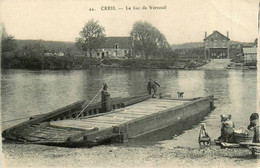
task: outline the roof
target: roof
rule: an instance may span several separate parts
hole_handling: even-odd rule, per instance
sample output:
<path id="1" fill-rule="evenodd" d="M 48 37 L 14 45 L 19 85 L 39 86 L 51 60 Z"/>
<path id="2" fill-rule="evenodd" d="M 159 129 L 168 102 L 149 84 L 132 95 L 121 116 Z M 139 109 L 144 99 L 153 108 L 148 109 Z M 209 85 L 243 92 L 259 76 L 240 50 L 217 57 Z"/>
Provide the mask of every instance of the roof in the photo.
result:
<path id="1" fill-rule="evenodd" d="M 213 37 L 215 33 L 216 35 L 216 33 L 225 38 L 228 40 L 230 40 L 230 39 L 219 32 L 217 31 L 213 31 L 213 33 L 205 38 L 204 40 L 205 40 L 211 37 L 212 35 Z"/>
<path id="2" fill-rule="evenodd" d="M 120 49 L 131 49 L 132 47 L 132 41 L 131 37 L 106 37 L 106 42 L 101 45 L 101 48 L 114 48 L 114 45 L 117 44 Z"/>
<path id="3" fill-rule="evenodd" d="M 252 47 L 248 48 L 243 48 L 243 53 L 246 54 L 256 54 L 257 52 L 257 48 L 255 47 Z"/>

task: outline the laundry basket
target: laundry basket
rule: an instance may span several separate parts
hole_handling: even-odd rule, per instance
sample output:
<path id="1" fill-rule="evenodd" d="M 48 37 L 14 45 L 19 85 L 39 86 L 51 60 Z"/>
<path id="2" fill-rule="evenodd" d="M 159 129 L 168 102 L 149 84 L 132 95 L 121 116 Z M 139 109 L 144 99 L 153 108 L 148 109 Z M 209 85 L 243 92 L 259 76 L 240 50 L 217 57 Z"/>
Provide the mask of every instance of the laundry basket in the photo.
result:
<path id="1" fill-rule="evenodd" d="M 239 130 L 235 130 L 234 132 L 234 136 L 237 144 L 238 143 L 244 142 L 249 143 L 250 143 L 254 140 L 253 139 L 254 132 L 249 130 L 245 130 L 240 128 Z"/>

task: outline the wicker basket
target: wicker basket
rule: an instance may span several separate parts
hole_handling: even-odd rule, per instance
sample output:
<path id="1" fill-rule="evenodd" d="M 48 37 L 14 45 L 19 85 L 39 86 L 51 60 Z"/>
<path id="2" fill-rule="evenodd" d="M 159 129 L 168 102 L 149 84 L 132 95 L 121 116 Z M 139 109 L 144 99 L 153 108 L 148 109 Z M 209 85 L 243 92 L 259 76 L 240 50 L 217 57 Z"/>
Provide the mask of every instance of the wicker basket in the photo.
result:
<path id="1" fill-rule="evenodd" d="M 236 143 L 246 142 L 247 143 L 251 143 L 253 140 L 253 133 L 252 133 L 248 131 L 244 133 L 240 133 L 234 132 L 234 136 L 236 141 Z"/>

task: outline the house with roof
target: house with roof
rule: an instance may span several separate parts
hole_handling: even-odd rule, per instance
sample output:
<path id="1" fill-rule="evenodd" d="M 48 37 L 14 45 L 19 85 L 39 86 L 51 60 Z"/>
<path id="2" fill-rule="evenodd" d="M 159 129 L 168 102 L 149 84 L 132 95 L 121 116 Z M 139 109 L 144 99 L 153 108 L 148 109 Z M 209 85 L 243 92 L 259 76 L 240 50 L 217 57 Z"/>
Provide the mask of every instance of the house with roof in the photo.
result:
<path id="1" fill-rule="evenodd" d="M 99 57 L 104 58 L 112 58 L 116 59 L 123 58 L 128 58 L 132 56 L 133 42 L 132 38 L 130 37 L 107 37 L 105 42 L 102 44 L 100 49 L 97 54 Z"/>
<path id="2" fill-rule="evenodd" d="M 227 36 L 225 36 L 219 32 L 217 31 L 213 31 L 213 33 L 208 36 L 207 37 L 207 32 L 205 32 L 204 46 L 205 50 L 204 48 L 205 59 L 221 59 L 230 58 L 230 54 L 229 49 L 230 51 L 230 45 L 229 32 L 227 32 Z"/>
<path id="3" fill-rule="evenodd" d="M 256 63 L 257 61 L 257 47 L 255 46 L 253 47 L 243 48 L 243 59 L 244 63 Z"/>

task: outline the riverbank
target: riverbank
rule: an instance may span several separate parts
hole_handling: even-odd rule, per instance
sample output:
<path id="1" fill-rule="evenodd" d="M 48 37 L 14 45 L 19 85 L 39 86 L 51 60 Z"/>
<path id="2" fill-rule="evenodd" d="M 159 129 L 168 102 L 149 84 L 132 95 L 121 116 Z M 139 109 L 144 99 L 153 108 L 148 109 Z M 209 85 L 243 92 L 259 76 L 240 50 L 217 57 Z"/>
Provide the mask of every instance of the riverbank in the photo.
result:
<path id="1" fill-rule="evenodd" d="M 213 146 L 205 149 L 194 148 L 172 147 L 159 144 L 151 146 L 138 146 L 106 145 L 98 146 L 91 148 L 66 148 L 46 146 L 37 145 L 9 144 L 3 144 L 4 163 L 3 167 L 83 167 L 114 167 L 112 168 L 121 167 L 256 167 L 258 166 L 256 158 L 252 157 L 251 152 L 247 149 L 221 149 L 217 146 Z"/>
<path id="2" fill-rule="evenodd" d="M 140 58 L 132 59 L 105 59 L 97 58 L 93 57 L 93 58 L 81 56 L 82 57 L 65 56 L 61 57 L 57 56 L 32 56 L 28 57 L 24 56 L 18 56 L 20 57 L 12 56 L 14 57 L 8 56 L 10 57 L 2 56 L 2 69 L 22 69 L 45 70 L 83 70 L 87 69 L 104 67 L 107 68 L 132 68 L 137 69 L 135 68 L 144 69 L 234 69 L 228 64 L 231 64 L 230 59 L 214 59 L 210 61 L 203 60 L 199 61 L 192 61 L 194 60 L 184 62 L 174 58 L 170 59 L 144 59 Z M 247 65 L 242 69 L 253 69 Z M 256 65 L 254 65 L 254 69 L 256 69 Z"/>
<path id="3" fill-rule="evenodd" d="M 32 56 L 28 57 L 22 56 L 18 57 L 14 56 L 12 57 L 2 57 L 2 69 L 24 69 L 47 70 L 78 70 L 89 69 L 95 67 L 119 68 L 139 68 L 162 69 L 194 69 L 197 67 L 203 66 L 205 63 L 193 61 L 187 62 L 181 62 L 174 59 L 140 59 L 142 58 L 136 59 L 103 59 L 97 58 L 65 56 L 61 57 L 55 56 Z"/>

